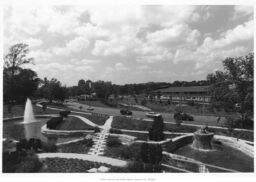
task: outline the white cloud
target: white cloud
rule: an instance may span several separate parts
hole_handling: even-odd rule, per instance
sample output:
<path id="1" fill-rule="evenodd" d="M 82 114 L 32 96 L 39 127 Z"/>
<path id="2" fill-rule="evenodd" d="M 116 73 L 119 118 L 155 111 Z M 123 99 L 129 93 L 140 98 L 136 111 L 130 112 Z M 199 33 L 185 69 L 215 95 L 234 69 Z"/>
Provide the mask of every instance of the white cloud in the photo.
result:
<path id="1" fill-rule="evenodd" d="M 35 64 L 39 64 L 48 62 L 48 63 L 52 61 L 53 57 L 52 59 L 52 55 L 49 51 L 37 50 L 33 50 L 29 52 L 29 57 L 30 57 L 34 58 Z"/>
<path id="2" fill-rule="evenodd" d="M 120 63 L 116 63 L 115 65 L 115 69 L 118 71 L 126 71 L 130 69 L 124 65 L 125 64 L 118 62 Z"/>
<path id="3" fill-rule="evenodd" d="M 178 24 L 171 27 L 162 29 L 154 32 L 147 35 L 147 40 L 150 42 L 158 43 L 163 44 L 167 44 L 168 46 L 172 46 L 182 44 L 188 44 L 197 45 L 197 40 L 199 36 L 200 38 L 200 32 L 197 30 L 191 30 L 189 26 L 186 24 Z"/>
<path id="4" fill-rule="evenodd" d="M 104 74 L 105 72 L 105 74 L 109 74 L 113 73 L 114 69 L 111 67 L 106 67 L 105 70 Z"/>
<path id="5" fill-rule="evenodd" d="M 28 44 L 30 48 L 31 47 L 40 47 L 42 45 L 43 41 L 40 39 L 30 38 L 24 41 L 24 42 Z"/>
<path id="6" fill-rule="evenodd" d="M 147 65 L 143 65 L 136 67 L 136 69 L 141 70 L 148 70 L 149 68 L 149 66 Z"/>
<path id="7" fill-rule="evenodd" d="M 95 38 L 93 39 L 99 38 L 103 38 L 108 37 L 112 34 L 106 29 L 104 29 L 98 26 L 95 26 L 90 23 L 86 23 L 85 25 L 79 26 L 76 28 L 74 30 L 75 33 L 88 39 L 90 39 Z"/>
<path id="8" fill-rule="evenodd" d="M 253 6 L 243 5 L 238 5 L 234 6 L 234 14 L 233 19 L 236 19 L 240 17 L 250 15 L 252 16 L 254 11 L 254 7 Z"/>
<path id="9" fill-rule="evenodd" d="M 239 25 L 233 29 L 227 30 L 224 34 L 223 38 L 220 39 L 215 41 L 214 44 L 214 45 L 216 48 L 220 48 L 236 43 L 245 41 L 252 40 L 254 35 L 254 25 L 253 20 L 252 20 L 240 25 Z"/>
<path id="10" fill-rule="evenodd" d="M 72 53 L 76 53 L 80 52 L 84 50 L 89 46 L 89 42 L 86 38 L 82 37 L 75 37 L 75 38 L 67 43 L 65 47 L 55 47 L 53 50 L 54 53 L 58 55 L 64 55 L 66 56 Z"/>

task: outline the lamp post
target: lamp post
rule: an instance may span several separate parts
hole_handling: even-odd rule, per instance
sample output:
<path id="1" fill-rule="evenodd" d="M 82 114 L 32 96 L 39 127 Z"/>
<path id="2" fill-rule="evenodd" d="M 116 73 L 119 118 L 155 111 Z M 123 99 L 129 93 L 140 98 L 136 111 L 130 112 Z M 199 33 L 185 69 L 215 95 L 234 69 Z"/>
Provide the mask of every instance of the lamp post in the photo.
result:
<path id="1" fill-rule="evenodd" d="M 91 82 L 89 82 L 89 96 L 91 97 Z M 91 107 L 90 104 L 90 100 L 91 98 L 89 98 L 89 109 Z"/>

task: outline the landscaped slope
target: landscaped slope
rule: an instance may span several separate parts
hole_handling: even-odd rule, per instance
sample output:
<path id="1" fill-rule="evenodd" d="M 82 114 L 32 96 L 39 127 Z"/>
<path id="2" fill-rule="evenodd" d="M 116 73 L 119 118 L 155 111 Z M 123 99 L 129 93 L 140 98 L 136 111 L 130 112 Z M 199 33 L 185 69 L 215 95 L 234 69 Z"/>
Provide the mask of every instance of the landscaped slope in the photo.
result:
<path id="1" fill-rule="evenodd" d="M 92 126 L 88 125 L 85 123 L 80 119 L 76 117 L 70 116 L 69 117 L 64 119 L 63 122 L 60 123 L 56 128 L 56 130 L 93 130 L 94 128 Z"/>

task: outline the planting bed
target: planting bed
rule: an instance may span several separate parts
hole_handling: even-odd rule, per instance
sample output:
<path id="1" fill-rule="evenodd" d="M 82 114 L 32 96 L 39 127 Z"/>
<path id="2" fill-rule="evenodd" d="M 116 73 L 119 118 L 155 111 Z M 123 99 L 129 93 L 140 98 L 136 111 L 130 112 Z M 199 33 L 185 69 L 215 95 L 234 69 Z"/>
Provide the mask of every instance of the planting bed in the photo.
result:
<path id="1" fill-rule="evenodd" d="M 78 159 L 73 159 L 55 158 L 45 158 L 47 159 L 42 160 L 43 164 L 43 167 L 40 172 L 53 173 L 59 172 L 61 173 L 68 172 L 66 173 L 77 172 L 83 172 L 83 173 L 92 168 L 98 168 L 101 166 L 103 166 L 110 167 L 110 166 L 106 164 L 88 161 L 86 161 Z"/>

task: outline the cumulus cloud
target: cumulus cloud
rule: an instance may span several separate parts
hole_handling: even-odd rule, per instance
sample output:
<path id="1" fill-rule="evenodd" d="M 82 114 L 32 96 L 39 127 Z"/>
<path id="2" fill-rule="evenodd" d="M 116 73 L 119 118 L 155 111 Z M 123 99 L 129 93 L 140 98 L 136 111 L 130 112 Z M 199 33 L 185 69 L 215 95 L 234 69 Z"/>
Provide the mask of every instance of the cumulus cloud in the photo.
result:
<path id="1" fill-rule="evenodd" d="M 81 37 L 75 37 L 75 38 L 67 43 L 65 47 L 55 47 L 53 50 L 54 53 L 58 55 L 68 55 L 72 53 L 76 53 L 80 52 L 85 49 L 89 46 L 89 40 L 85 39 L 87 38 Z"/>
<path id="2" fill-rule="evenodd" d="M 234 7 L 234 12 L 233 19 L 236 19 L 240 17 L 246 16 L 250 15 L 248 16 L 253 16 L 254 7 L 253 6 L 243 5 L 237 5 L 235 6 Z"/>
<path id="3" fill-rule="evenodd" d="M 215 19 L 215 13 L 219 6 L 188 6 L 150 5 L 142 6 L 134 5 L 80 6 L 50 6 L 30 7 L 25 5 L 21 6 L 16 6 L 6 7 L 4 11 L 4 43 L 5 49 L 14 43 L 23 42 L 28 43 L 31 49 L 30 55 L 35 58 L 38 71 L 41 75 L 46 75 L 55 76 L 70 82 L 70 78 L 61 75 L 68 70 L 72 70 L 74 79 L 81 77 L 81 72 L 85 72 L 88 77 L 92 76 L 95 72 L 96 64 L 99 64 L 96 70 L 102 73 L 100 78 L 105 79 L 105 77 L 113 79 L 121 78 L 122 71 L 126 71 L 134 67 L 139 74 L 145 73 L 157 75 L 159 80 L 169 78 L 170 74 L 163 71 L 167 66 L 172 71 L 173 77 L 177 77 L 182 74 L 175 74 L 176 70 L 172 66 L 191 67 L 196 70 L 185 74 L 204 75 L 199 70 L 205 68 L 209 65 L 228 56 L 244 55 L 253 49 L 253 36 L 254 28 L 252 16 L 253 12 L 252 6 L 234 6 L 230 6 L 226 9 L 233 11 L 232 15 L 223 12 L 223 16 L 228 16 L 232 23 L 226 22 L 224 23 Z M 216 21 L 216 29 L 212 30 L 206 26 L 212 23 L 206 20 Z M 235 18 L 239 18 L 240 26 L 237 22 Z M 127 72 L 127 81 L 131 75 Z M 217 28 L 222 31 L 216 32 Z"/>
<path id="4" fill-rule="evenodd" d="M 148 34 L 147 36 L 147 40 L 151 42 L 162 44 L 166 44 L 168 46 L 172 46 L 176 45 L 177 46 L 181 44 L 188 44 L 197 45 L 197 40 L 200 35 L 200 33 L 199 31 L 195 29 L 193 30 L 186 24 L 178 24 L 171 27 L 162 29 Z"/>
<path id="5" fill-rule="evenodd" d="M 42 50 L 34 50 L 29 52 L 29 57 L 30 57 L 34 58 L 35 64 L 40 63 L 48 63 L 52 61 L 53 61 L 52 56 L 53 55 L 49 52 L 51 51 L 45 50 L 46 51 Z"/>
<path id="6" fill-rule="evenodd" d="M 253 45 L 253 21 L 249 21 L 237 26 L 232 29 L 227 30 L 221 34 L 219 38 L 214 40 L 212 37 L 206 37 L 203 42 L 196 50 L 185 48 L 176 50 L 174 58 L 174 64 L 182 61 L 186 61 L 195 62 L 195 69 L 199 69 L 208 63 L 217 60 L 221 60 L 226 57 L 243 55 L 252 50 L 249 49 L 242 44 L 244 43 L 248 45 Z"/>
<path id="7" fill-rule="evenodd" d="M 116 63 L 115 65 L 115 69 L 118 71 L 126 71 L 130 69 L 124 65 L 125 64 L 118 62 L 120 63 Z"/>

